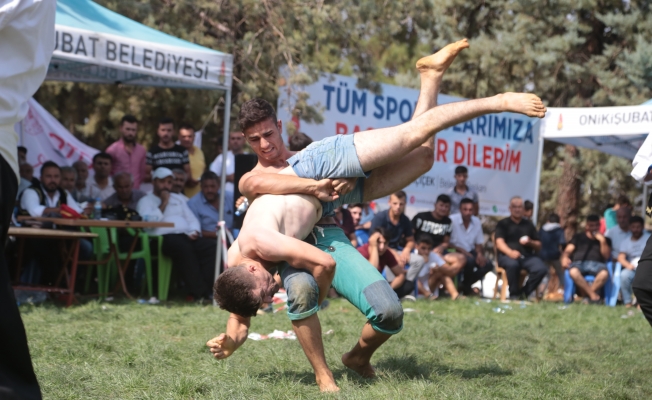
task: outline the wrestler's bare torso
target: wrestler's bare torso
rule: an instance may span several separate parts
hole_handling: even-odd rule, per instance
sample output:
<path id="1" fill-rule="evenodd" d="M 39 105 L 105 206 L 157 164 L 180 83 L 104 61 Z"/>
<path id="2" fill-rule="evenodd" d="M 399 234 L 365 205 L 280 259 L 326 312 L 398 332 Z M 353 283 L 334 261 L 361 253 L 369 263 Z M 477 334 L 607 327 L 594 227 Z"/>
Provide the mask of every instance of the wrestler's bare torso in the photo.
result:
<path id="1" fill-rule="evenodd" d="M 301 240 L 305 239 L 310 233 L 314 225 L 322 218 L 322 207 L 320 202 L 316 197 L 302 194 L 272 195 L 267 194 L 257 197 L 250 205 L 245 216 L 240 233 L 241 237 L 246 237 L 250 230 L 270 229 L 279 232 L 284 235 Z M 259 262 L 267 269 L 273 268 L 273 264 L 256 256 L 252 251 L 243 253 L 237 239 L 228 250 L 228 267 L 235 267 L 246 259 L 252 259 Z M 282 174 L 294 174 L 290 167 L 280 172 Z"/>

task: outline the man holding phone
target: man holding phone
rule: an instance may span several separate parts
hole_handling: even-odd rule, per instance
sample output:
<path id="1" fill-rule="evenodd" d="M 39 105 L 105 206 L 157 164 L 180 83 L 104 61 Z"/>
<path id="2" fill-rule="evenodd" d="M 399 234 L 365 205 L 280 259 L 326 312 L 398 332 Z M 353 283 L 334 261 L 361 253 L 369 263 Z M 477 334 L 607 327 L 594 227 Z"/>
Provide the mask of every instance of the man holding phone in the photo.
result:
<path id="1" fill-rule="evenodd" d="M 596 292 L 603 287 L 609 277 L 606 262 L 609 258 L 611 254 L 611 240 L 600 233 L 600 219 L 598 215 L 588 215 L 585 226 L 585 232 L 576 234 L 568 244 L 565 249 L 561 257 L 561 261 L 562 267 L 568 269 L 571 277 L 579 289 L 586 293 L 589 297 L 590 302 L 597 303 L 601 298 Z M 595 277 L 593 284 L 589 285 L 584 277 L 590 275 Z"/>

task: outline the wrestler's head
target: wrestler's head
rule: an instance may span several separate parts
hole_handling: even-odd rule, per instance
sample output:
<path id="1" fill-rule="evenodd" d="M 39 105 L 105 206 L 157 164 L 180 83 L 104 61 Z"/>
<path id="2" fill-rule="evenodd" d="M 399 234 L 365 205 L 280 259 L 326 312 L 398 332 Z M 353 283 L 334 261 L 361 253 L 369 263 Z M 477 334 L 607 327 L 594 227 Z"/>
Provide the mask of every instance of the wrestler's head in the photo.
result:
<path id="1" fill-rule="evenodd" d="M 239 123 L 245 138 L 258 157 L 270 161 L 275 161 L 280 157 L 284 158 L 286 150 L 281 134 L 282 130 L 282 123 L 278 120 L 273 107 L 265 100 L 259 98 L 255 98 L 244 103 L 241 107 L 238 118 Z"/>
<path id="2" fill-rule="evenodd" d="M 214 285 L 214 297 L 220 307 L 232 313 L 245 317 L 255 316 L 262 303 L 271 303 L 273 295 L 278 291 L 279 287 L 272 275 L 258 262 L 252 260 L 248 260 L 235 267 L 229 268 L 219 276 Z"/>

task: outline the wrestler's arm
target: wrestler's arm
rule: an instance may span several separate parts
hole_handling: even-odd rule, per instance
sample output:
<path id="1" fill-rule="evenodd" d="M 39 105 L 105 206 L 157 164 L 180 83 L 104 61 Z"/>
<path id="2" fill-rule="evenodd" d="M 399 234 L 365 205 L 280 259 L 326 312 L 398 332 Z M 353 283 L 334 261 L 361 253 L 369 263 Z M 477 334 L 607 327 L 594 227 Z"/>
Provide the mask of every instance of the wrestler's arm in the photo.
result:
<path id="1" fill-rule="evenodd" d="M 210 351 L 216 359 L 223 359 L 228 357 L 234 353 L 246 340 L 248 335 L 248 331 L 250 324 L 250 317 L 244 317 L 234 314 L 230 314 L 227 324 L 226 333 L 223 333 L 205 343 L 209 347 Z"/>
<path id="2" fill-rule="evenodd" d="M 301 178 L 291 175 L 272 173 L 264 173 L 257 171 L 250 171 L 242 177 L 239 183 L 240 192 L 252 202 L 257 197 L 263 194 L 285 195 L 286 194 L 303 194 L 315 196 L 322 201 L 333 201 L 340 196 L 334 191 L 331 179 L 325 179 L 318 181 L 310 179 Z"/>
<path id="3" fill-rule="evenodd" d="M 264 228 L 255 229 L 240 233 L 241 244 L 241 253 L 246 254 L 254 254 L 261 259 L 271 262 L 277 262 L 286 261 L 296 269 L 304 269 L 312 274 L 319 288 L 319 305 L 324 300 L 330 288 L 335 272 L 335 262 L 331 256 L 315 247 L 297 239 L 282 234 L 276 231 Z"/>

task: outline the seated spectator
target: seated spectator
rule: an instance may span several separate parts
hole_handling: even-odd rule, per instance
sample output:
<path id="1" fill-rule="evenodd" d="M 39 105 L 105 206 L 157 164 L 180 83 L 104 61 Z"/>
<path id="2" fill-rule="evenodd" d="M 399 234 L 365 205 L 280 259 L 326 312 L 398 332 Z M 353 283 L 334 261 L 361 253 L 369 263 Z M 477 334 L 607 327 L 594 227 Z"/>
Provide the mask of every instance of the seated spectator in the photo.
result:
<path id="1" fill-rule="evenodd" d="M 479 199 L 478 194 L 467 186 L 468 174 L 468 170 L 466 166 L 459 165 L 455 168 L 454 175 L 456 183 L 447 193 L 451 201 L 451 205 L 450 209 L 452 214 L 458 213 L 460 208 L 461 201 L 464 197 L 472 200 L 474 204 L 474 215 L 478 216 L 479 206 Z"/>
<path id="2" fill-rule="evenodd" d="M 112 159 L 110 155 L 106 153 L 100 152 L 93 157 L 93 164 L 94 176 L 87 178 L 84 191 L 81 193 L 88 198 L 94 200 L 98 199 L 103 202 L 105 200 L 115 192 L 113 185 L 113 181 L 110 176 L 112 167 Z"/>
<path id="3" fill-rule="evenodd" d="M 72 164 L 73 168 L 77 171 L 77 180 L 75 186 L 75 190 L 71 192 L 71 193 L 76 201 L 81 203 L 82 202 L 90 200 L 90 198 L 84 194 L 87 190 L 86 185 L 89 176 L 88 165 L 83 161 L 79 160 Z"/>
<path id="4" fill-rule="evenodd" d="M 431 238 L 427 235 L 423 235 L 418 238 L 418 251 L 420 255 L 425 248 L 422 244 L 426 243 L 431 249 L 426 258 L 425 252 L 422 258 L 425 260 L 425 265 L 418 274 L 416 279 L 419 294 L 427 298 L 432 299 L 438 298 L 439 291 L 439 287 L 441 284 L 441 279 L 438 280 L 436 270 L 439 268 L 443 268 L 448 265 L 445 260 L 436 253 L 432 251 L 434 245 Z M 429 285 L 432 281 L 433 285 Z"/>
<path id="5" fill-rule="evenodd" d="M 335 216 L 334 215 L 335 222 L 344 232 L 351 242 L 354 247 L 358 247 L 357 239 L 355 233 L 355 225 L 353 221 L 352 215 L 348 209 L 341 207 L 339 207 L 334 210 Z"/>
<path id="6" fill-rule="evenodd" d="M 132 179 L 131 174 L 127 172 L 118 172 L 113 178 L 113 185 L 115 192 L 104 201 L 104 205 L 109 208 L 119 206 L 123 206 L 133 210 L 137 210 L 137 205 L 140 199 L 146 195 L 146 193 L 140 190 L 132 188 L 134 185 Z"/>
<path id="7" fill-rule="evenodd" d="M 77 178 L 77 172 L 73 167 L 69 166 L 61 167 L 61 181 L 60 186 L 69 193 L 75 190 L 75 186 Z"/>
<path id="8" fill-rule="evenodd" d="M 452 223 L 449 217 L 451 204 L 451 199 L 447 194 L 442 194 L 437 197 L 434 210 L 430 212 L 422 212 L 415 215 L 412 222 L 416 236 L 428 235 L 432 240 L 434 244 L 434 252 L 441 256 L 449 266 L 445 270 L 447 276 L 453 278 L 462 271 L 466 262 L 466 258 L 463 254 L 456 252 L 454 247 L 450 243 L 450 235 L 452 231 Z M 456 297 L 457 290 L 450 295 Z"/>
<path id="9" fill-rule="evenodd" d="M 188 201 L 188 206 L 200 222 L 202 237 L 211 238 L 216 238 L 216 229 L 219 218 L 220 192 L 220 179 L 213 171 L 205 171 L 200 178 L 200 185 L 201 191 Z M 234 212 L 233 207 L 233 198 L 231 192 L 225 192 L 225 205 L 224 218 L 227 229 L 232 229 Z"/>
<path id="10" fill-rule="evenodd" d="M 314 141 L 308 136 L 304 133 L 300 132 L 296 132 L 288 137 L 288 147 L 290 151 L 301 151 L 306 147 Z"/>
<path id="11" fill-rule="evenodd" d="M 214 239 L 200 237 L 201 225 L 186 203 L 185 199 L 179 194 L 171 193 L 173 175 L 172 171 L 164 167 L 160 167 L 152 173 L 153 187 L 153 193 L 145 195 L 138 203 L 137 208 L 138 213 L 149 221 L 173 222 L 175 226 L 171 228 L 156 228 L 148 231 L 153 235 L 163 235 L 162 253 L 172 259 L 173 267 L 180 272 L 191 299 L 212 298 L 212 285 L 214 278 L 216 251 L 216 243 Z"/>
<path id="12" fill-rule="evenodd" d="M 369 228 L 371 224 L 373 218 L 369 219 L 366 223 L 361 223 L 362 221 L 363 212 L 365 208 L 365 204 L 360 203 L 348 205 L 348 209 L 350 213 L 355 227 L 355 231 L 356 245 L 360 246 L 368 243 L 369 237 Z"/>
<path id="13" fill-rule="evenodd" d="M 181 169 L 172 170 L 173 173 L 172 188 L 171 192 L 183 196 L 187 202 L 189 198 L 185 196 L 184 192 L 185 184 L 187 180 L 187 175 L 185 171 Z"/>
<path id="14" fill-rule="evenodd" d="M 562 266 L 568 269 L 571 277 L 579 289 L 588 295 L 591 302 L 598 302 L 600 298 L 596 291 L 603 287 L 609 277 L 608 271 L 605 263 L 610 258 L 611 252 L 611 240 L 599 233 L 600 223 L 600 218 L 596 215 L 588 215 L 585 226 L 585 232 L 576 234 L 567 245 L 562 255 L 561 262 Z M 591 285 L 588 284 L 584 277 L 589 275 L 596 277 Z"/>
<path id="15" fill-rule="evenodd" d="M 621 288 L 622 300 L 626 307 L 631 307 L 632 303 L 632 284 L 638 264 L 644 249 L 650 237 L 650 233 L 644 231 L 644 221 L 642 217 L 638 216 L 632 216 L 629 221 L 629 229 L 631 232 L 631 236 L 622 241 L 620 248 L 620 253 L 618 257 L 618 261 L 622 265 L 621 278 Z"/>
<path id="16" fill-rule="evenodd" d="M 460 212 L 450 216 L 452 229 L 450 237 L 450 241 L 451 245 L 455 246 L 455 249 L 466 257 L 463 275 L 463 279 L 460 286 L 463 294 L 468 295 L 473 293 L 478 294 L 480 293 L 473 290 L 471 286 L 476 282 L 482 279 L 488 272 L 493 270 L 493 264 L 484 257 L 484 236 L 480 219 L 474 215 L 475 207 L 472 199 L 467 198 L 463 198 L 460 203 Z"/>
<path id="17" fill-rule="evenodd" d="M 27 163 L 27 158 L 26 160 L 28 150 L 27 149 L 26 147 L 22 146 L 18 146 L 17 149 L 18 158 L 18 162 L 19 164 L 23 163 Z"/>
<path id="18" fill-rule="evenodd" d="M 383 228 L 388 232 L 390 239 L 388 243 L 389 248 L 393 250 L 399 264 L 404 266 L 408 264 L 410 259 L 410 255 L 414 247 L 414 233 L 409 218 L 404 214 L 406 199 L 406 194 L 403 190 L 390 195 L 389 200 L 390 209 L 377 213 L 371 223 L 370 231 L 374 231 L 379 227 Z"/>
<path id="19" fill-rule="evenodd" d="M 527 200 L 525 201 L 524 202 L 524 211 L 523 218 L 528 220 L 532 220 L 532 218 L 534 210 L 534 205 L 532 201 L 528 200 Z"/>
<path id="20" fill-rule="evenodd" d="M 20 200 L 19 214 L 23 215 L 38 216 L 60 216 L 60 208 L 63 203 L 79 213 L 83 211 L 77 202 L 60 186 L 61 182 L 61 169 L 57 164 L 51 161 L 46 161 L 41 168 L 40 184 L 31 186 L 24 191 Z"/>
<path id="21" fill-rule="evenodd" d="M 539 235 L 541 244 L 540 256 L 549 269 L 548 295 L 550 300 L 558 300 L 559 290 L 563 288 L 563 273 L 560 262 L 561 253 L 566 244 L 564 231 L 560 224 L 560 219 L 557 214 L 553 213 L 548 216 L 546 222 L 539 231 Z"/>
<path id="22" fill-rule="evenodd" d="M 410 263 L 410 267 L 406 270 L 403 265 L 399 265 L 392 252 L 388 250 L 388 244 L 390 237 L 389 233 L 383 228 L 377 228 L 371 236 L 368 243 L 362 246 L 358 247 L 358 251 L 375 267 L 381 272 L 386 271 L 386 278 L 390 283 L 390 285 L 400 299 L 415 300 L 413 294 L 416 279 L 421 269 L 425 264 L 422 256 L 415 254 L 411 254 Z M 429 252 L 431 248 L 427 250 Z"/>
<path id="23" fill-rule="evenodd" d="M 16 199 L 18 199 L 24 190 L 38 182 L 38 179 L 34 179 L 33 174 L 33 169 L 32 165 L 26 162 L 21 162 L 19 165 L 19 170 L 20 180 L 18 189 Z"/>
<path id="24" fill-rule="evenodd" d="M 632 207 L 631 203 L 627 196 L 621 194 L 617 199 L 616 203 L 613 207 L 605 209 L 604 215 L 606 231 L 617 225 L 617 219 L 616 212 L 621 208 L 627 208 L 631 209 Z"/>
<path id="25" fill-rule="evenodd" d="M 495 235 L 496 247 L 499 252 L 498 259 L 498 265 L 505 269 L 509 286 L 510 298 L 518 298 L 522 295 L 526 298 L 537 288 L 547 273 L 547 268 L 541 258 L 535 254 L 542 247 L 536 229 L 531 221 L 523 218 L 524 208 L 523 200 L 515 195 L 510 201 L 510 216 L 498 222 L 496 226 Z M 524 269 L 529 273 L 526 285 L 522 288 L 519 287 L 520 272 Z"/>
<path id="26" fill-rule="evenodd" d="M 625 240 L 630 238 L 631 234 L 629 224 L 631 216 L 631 208 L 622 205 L 616 212 L 616 220 L 617 224 L 606 231 L 605 236 L 611 240 L 612 244 L 612 259 L 617 260 L 621 251 L 621 245 Z"/>

